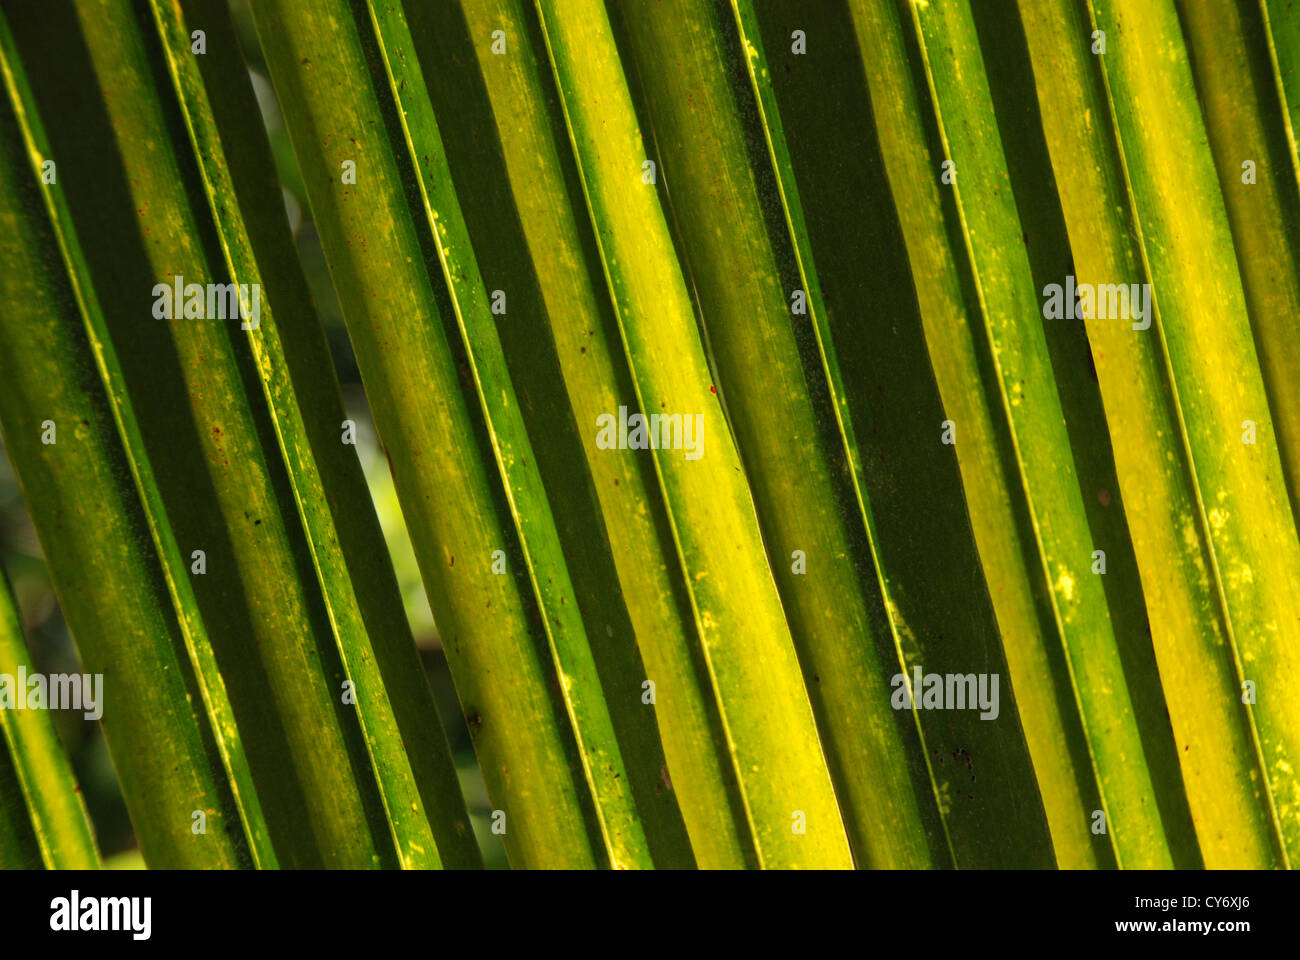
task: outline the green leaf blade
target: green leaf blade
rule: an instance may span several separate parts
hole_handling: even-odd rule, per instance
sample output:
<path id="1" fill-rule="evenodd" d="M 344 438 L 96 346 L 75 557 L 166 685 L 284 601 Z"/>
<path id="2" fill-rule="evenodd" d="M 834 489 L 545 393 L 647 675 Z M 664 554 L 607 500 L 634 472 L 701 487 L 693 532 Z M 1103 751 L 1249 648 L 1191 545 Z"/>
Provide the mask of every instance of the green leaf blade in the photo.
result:
<path id="1" fill-rule="evenodd" d="M 28 67 L 39 102 L 75 112 L 80 121 L 49 132 L 61 156 L 70 205 L 97 290 L 119 285 L 135 296 L 99 298 L 164 501 L 183 553 L 203 552 L 188 572 L 235 711 L 246 737 L 245 743 L 280 862 L 293 865 L 381 866 L 394 862 L 394 852 L 354 711 L 342 700 L 343 672 L 330 638 L 329 616 L 311 568 L 310 550 L 292 502 L 269 413 L 259 392 L 245 390 L 256 367 L 235 317 L 197 322 L 191 294 L 165 319 L 159 309 L 160 287 L 170 292 L 180 276 L 203 313 L 203 285 L 228 281 L 182 116 L 167 84 L 163 51 L 148 9 L 94 0 L 74 7 L 79 33 L 56 33 L 37 21 L 24 24 L 25 42 L 32 47 L 82 44 L 88 54 L 69 78 Z M 113 244 L 91 244 L 108 221 L 120 229 Z M 77 91 L 92 83 L 112 91 L 103 101 L 88 99 Z M 153 323 L 139 323 L 139 304 L 151 290 Z M 96 150 L 107 162 L 89 163 Z M 295 775 L 282 777 L 286 763 Z"/>
<path id="2" fill-rule="evenodd" d="M 1090 318 L 1087 325 L 1151 624 L 1152 637 L 1201 851 L 1207 867 L 1272 865 L 1277 862 L 1275 830 L 1251 783 L 1262 774 L 1245 717 L 1237 708 L 1237 683 L 1219 595 L 1213 580 L 1209 545 L 1200 531 L 1202 522 L 1179 416 L 1159 339 L 1126 323 Z M 1089 50 L 1092 25 L 1084 12 L 1034 0 L 1022 0 L 1020 7 L 1035 74 L 1044 130 L 1057 176 L 1079 282 L 1096 284 L 1146 279 L 1143 252 L 1131 210 L 1122 162 L 1108 119 L 1110 109 L 1100 67 Z"/>
<path id="3" fill-rule="evenodd" d="M 594 4 L 540 4 L 538 9 L 576 155 L 641 408 L 702 417 L 704 442 L 710 445 L 698 460 L 688 461 L 676 451 L 654 453 L 702 636 L 704 648 L 761 861 L 766 866 L 851 867 L 851 857 L 791 639 L 765 558 L 750 492 L 713 387 L 688 296 L 656 194 L 642 179 L 646 155 L 606 12 Z M 801 818 L 808 832 L 796 833 Z"/>
<path id="4" fill-rule="evenodd" d="M 48 869 L 98 869 L 101 863 L 94 835 L 74 774 L 46 709 L 0 709 L 0 724 L 6 756 L 0 759 L 0 767 L 11 764 L 12 781 L 0 771 L 0 790 L 7 790 L 15 780 L 25 800 L 32 833 L 39 844 L 40 858 Z M 0 662 L 0 673 L 15 682 L 21 667 L 30 675 L 34 672 L 23 636 L 18 614 L 7 579 L 0 577 Z M 10 842 L 0 840 L 0 863 L 10 859 L 4 851 L 12 848 Z"/>
<path id="5" fill-rule="evenodd" d="M 235 282 L 259 285 L 267 297 L 248 336 L 289 476 L 294 502 L 308 537 L 315 574 L 320 581 L 342 663 L 355 692 L 357 712 L 399 857 L 405 868 L 442 867 L 439 834 L 456 864 L 474 865 L 479 859 L 460 796 L 446 741 L 436 722 L 437 713 L 403 617 L 389 615 L 373 630 L 361 594 L 373 590 L 368 610 L 400 613 L 400 602 L 390 570 L 385 578 L 381 552 L 379 569 L 363 569 L 359 550 L 351 566 L 343 548 L 349 541 L 340 529 L 350 516 L 360 528 L 351 542 L 380 544 L 372 513 L 338 506 L 369 498 L 358 470 L 325 477 L 326 461 L 318 461 L 315 453 L 340 443 L 337 433 L 317 420 L 317 430 L 309 430 L 296 388 L 308 374 L 325 381 L 312 390 L 340 415 L 342 406 L 332 368 L 319 334 L 312 338 L 310 302 L 305 299 L 305 286 L 290 257 L 279 255 L 280 274 L 262 270 L 252 236 L 255 228 L 265 248 L 278 221 L 249 227 L 240 208 L 270 221 L 278 210 L 243 204 L 233 176 L 240 171 L 248 194 L 254 170 L 242 171 L 242 157 L 228 157 L 210 96 L 231 98 L 242 78 L 234 33 L 211 6 L 194 4 L 189 12 L 191 22 L 202 23 L 213 49 L 201 59 L 190 52 L 190 31 L 179 7 L 154 3 L 153 12 L 210 201 L 227 268 Z M 257 121 L 256 105 L 245 82 L 245 97 L 224 106 L 223 119 Z M 400 717 L 389 682 L 400 676 L 415 679 L 404 688 L 415 696 Z M 295 350 L 312 350 L 320 364 L 310 371 L 300 364 L 291 374 L 288 339 Z M 255 141 L 262 131 L 244 126 L 226 131 L 233 145 Z M 198 64 L 217 65 L 230 62 L 228 74 L 207 84 Z M 282 334 L 277 314 L 281 302 L 297 315 Z M 449 819 L 430 814 L 440 807 L 448 808 Z M 264 166 L 270 174 L 268 149 Z"/>
<path id="6" fill-rule="evenodd" d="M 889 679 L 899 668 L 891 637 L 874 635 L 887 618 L 868 614 L 869 604 L 881 602 L 864 588 L 862 576 L 872 585 L 877 574 L 842 521 L 847 491 L 836 487 L 833 443 L 841 440 L 833 412 L 814 404 L 789 300 L 797 286 L 792 253 L 769 238 L 768 220 L 781 211 L 760 158 L 751 158 L 753 123 L 747 130 L 740 120 L 755 109 L 732 85 L 747 78 L 733 48 L 734 28 L 719 8 L 687 3 L 620 6 L 631 60 L 647 80 L 639 85 L 652 124 L 663 174 L 672 184 L 672 210 L 701 309 L 730 422 L 753 491 L 772 570 L 813 701 L 820 708 L 821 732 L 859 864 L 930 866 L 930 828 L 946 851 L 931 788 L 917 798 L 909 769 L 923 748 L 889 705 Z M 800 552 L 812 569 L 796 573 Z M 891 656 L 882 663 L 877 645 Z"/>
<path id="7" fill-rule="evenodd" d="M 469 362 L 536 596 L 587 779 L 593 794 L 604 840 L 616 869 L 652 867 L 643 824 L 631 791 L 628 775 L 560 542 L 555 523 L 494 324 L 488 298 L 447 167 L 445 153 L 405 17 L 398 6 L 368 4 L 414 166 L 420 171 L 420 184 L 443 275 Z"/>
<path id="8" fill-rule="evenodd" d="M 997 130 L 973 22 L 965 2 L 941 2 L 912 8 L 926 47 L 949 54 L 926 57 L 927 71 L 941 117 L 941 136 L 958 172 L 954 188 L 979 288 L 986 327 L 1035 528 L 1075 690 L 1117 855 L 1122 866 L 1168 867 L 1172 865 L 1159 810 L 1147 800 L 1154 792 L 1139 736 L 1102 585 L 1090 568 L 1093 545 L 1040 319 L 1040 306 L 1024 248 L 1017 240 L 1022 234 Z M 963 174 L 975 188 L 962 190 Z"/>
<path id="9" fill-rule="evenodd" d="M 566 720 L 547 688 L 551 666 L 530 616 L 531 588 L 514 569 L 495 575 L 493 550 L 500 550 L 510 568 L 524 560 L 514 545 L 511 514 L 503 515 L 494 462 L 485 460 L 475 422 L 476 393 L 466 394 L 440 310 L 451 306 L 437 298 L 443 275 L 435 253 L 427 263 L 421 237 L 425 218 L 411 212 L 399 162 L 400 148 L 371 118 L 384 116 L 380 98 L 389 97 L 387 76 L 380 87 L 352 79 L 372 76 L 360 30 L 372 30 L 368 13 L 360 24 L 343 4 L 301 9 L 273 1 L 254 5 L 254 18 L 299 163 L 378 429 L 387 448 L 397 490 L 474 741 L 490 796 L 506 818 L 505 842 L 513 864 L 591 868 L 603 857 L 603 841 L 590 833 L 584 806 L 585 783 L 569 769 Z M 343 160 L 353 160 L 358 171 L 355 186 L 342 180 Z M 331 99 L 320 96 L 322 73 L 338 79 Z"/>
<path id="10" fill-rule="evenodd" d="M 737 4 L 752 82 L 756 87 L 783 204 L 809 306 L 810 317 L 852 483 L 860 520 L 867 534 L 885 608 L 876 616 L 902 671 L 890 683 L 915 685 L 915 667 L 928 674 L 966 675 L 973 669 L 1000 678 L 1002 706 L 996 719 L 968 711 L 923 711 L 919 702 L 904 717 L 920 730 L 924 751 L 918 778 L 937 796 L 951 861 L 958 867 L 1051 866 L 1052 846 L 1019 719 L 1020 691 L 1009 689 L 994 610 L 982 578 L 967 576 L 980 563 L 962 498 L 961 479 L 953 449 L 939 441 L 944 416 L 909 278 L 909 266 L 884 177 L 849 11 L 826 6 L 812 10 L 794 3 Z M 795 26 L 816 41 L 816 59 L 794 52 L 790 39 Z M 828 83 L 845 92 L 835 103 L 824 101 L 820 93 Z M 860 777 L 849 789 L 860 792 L 871 784 Z M 849 708 L 854 717 L 866 711 L 866 704 Z M 890 705 L 900 711 L 907 705 L 894 697 Z"/>
<path id="11" fill-rule="evenodd" d="M 0 365 L 8 385 L 0 402 L 6 445 L 45 552 L 55 587 L 87 672 L 104 675 L 106 703 L 103 726 L 142 851 L 150 863 L 162 867 L 239 867 L 250 862 L 238 809 L 228 788 L 217 747 L 193 705 L 195 692 L 178 624 L 116 430 L 113 412 L 98 375 L 77 299 L 31 165 L 29 151 L 9 96 L 0 105 L 3 145 L 0 149 L 6 269 L 2 280 L 5 299 L 16 307 L 5 312 Z M 212 822 L 212 833 L 201 837 L 190 832 L 192 810 L 204 810 Z M 76 522 L 86 503 L 94 503 L 98 522 L 93 529 Z M 54 445 L 40 442 L 50 420 L 55 425 Z"/>
<path id="12" fill-rule="evenodd" d="M 1134 56 L 1112 57 L 1103 62 L 1137 222 L 1153 284 L 1159 324 L 1212 559 L 1211 570 L 1225 605 L 1238 679 L 1270 686 L 1271 694 L 1247 712 L 1257 736 L 1271 804 L 1291 858 L 1300 840 L 1300 787 L 1290 774 L 1291 758 L 1300 746 L 1300 716 L 1288 687 L 1300 668 L 1300 623 L 1293 612 L 1300 600 L 1300 551 L 1264 383 L 1249 322 L 1246 300 L 1212 154 L 1208 147 L 1191 69 L 1186 55 L 1158 61 L 1130 37 L 1144 36 L 1182 45 L 1182 29 L 1171 1 L 1149 4 L 1095 2 L 1090 5 L 1097 26 Z M 1171 107 L 1138 122 L 1135 106 L 1159 90 Z M 1169 182 L 1189 183 L 1188 189 L 1174 194 L 1164 187 Z M 1247 443 L 1246 421 L 1256 424 L 1257 442 Z"/>
<path id="13" fill-rule="evenodd" d="M 189 578 L 189 571 L 166 515 L 140 429 L 96 293 L 90 269 L 81 250 L 66 196 L 56 180 L 44 190 L 46 204 L 94 361 L 107 394 L 118 433 L 162 567 L 162 572 L 210 723 L 256 865 L 273 868 L 277 862 L 242 741 Z M 5 82 L 25 139 L 34 175 L 39 175 L 43 160 L 53 155 L 6 23 L 1 25 Z"/>
<path id="14" fill-rule="evenodd" d="M 753 855 L 710 688 L 699 659 L 693 621 L 647 452 L 602 450 L 595 442 L 601 415 L 636 406 L 611 310 L 603 298 L 603 276 L 570 206 L 582 197 L 566 166 L 567 139 L 556 101 L 539 69 L 537 27 L 521 5 L 473 2 L 454 7 L 407 8 L 421 60 L 438 79 L 429 89 L 474 249 L 485 281 L 509 301 L 495 321 L 523 415 L 547 490 L 606 692 L 656 864 L 743 867 Z M 498 28 L 507 36 L 505 56 L 491 36 Z"/>

